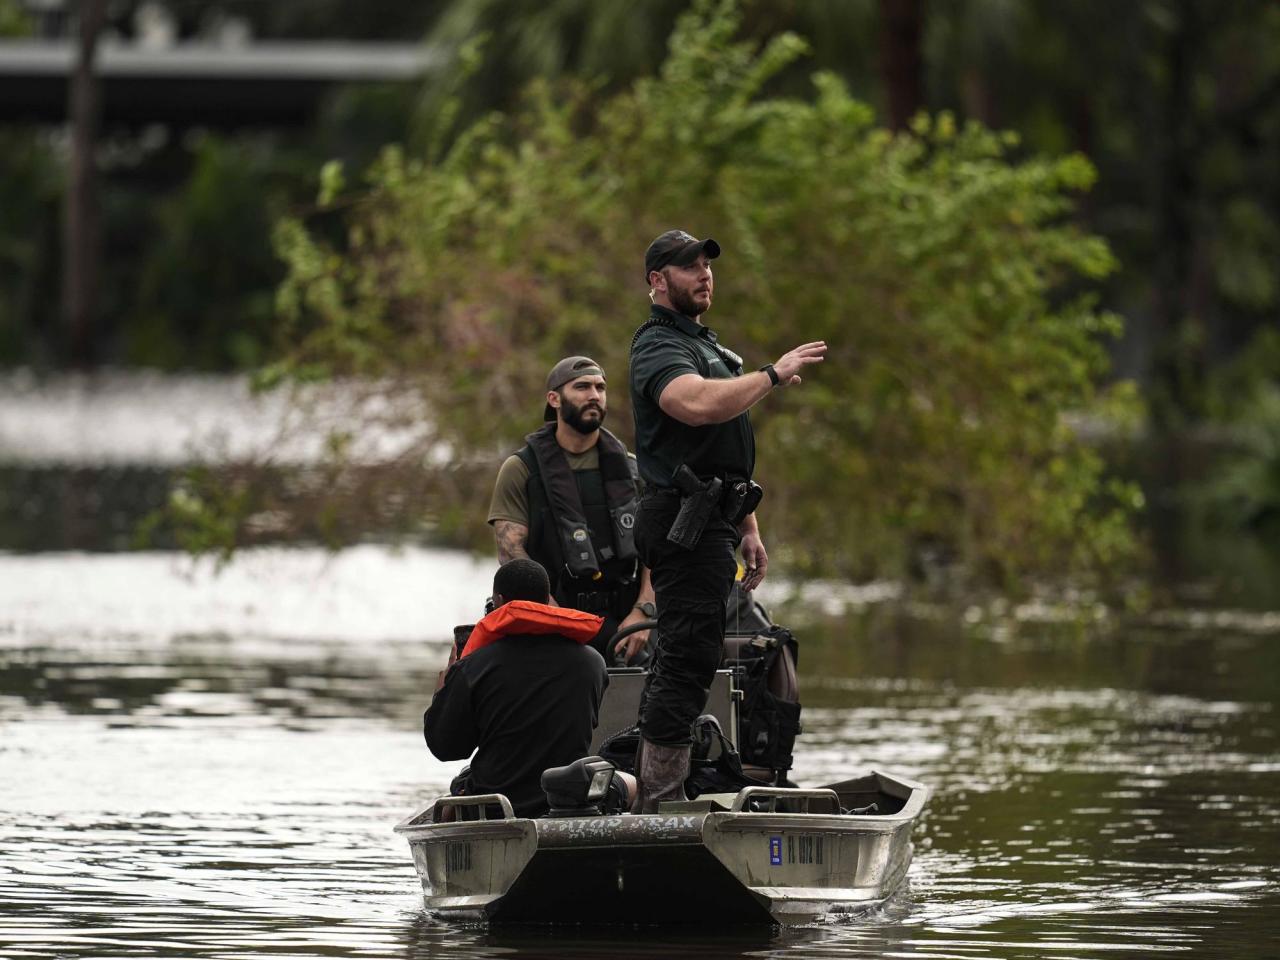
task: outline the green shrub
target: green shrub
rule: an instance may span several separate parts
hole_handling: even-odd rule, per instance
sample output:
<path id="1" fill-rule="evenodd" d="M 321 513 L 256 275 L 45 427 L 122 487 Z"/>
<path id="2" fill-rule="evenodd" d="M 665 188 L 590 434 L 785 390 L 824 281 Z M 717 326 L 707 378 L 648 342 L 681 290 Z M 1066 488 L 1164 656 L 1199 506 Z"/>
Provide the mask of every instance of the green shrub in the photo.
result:
<path id="1" fill-rule="evenodd" d="M 1108 365 L 1102 343 L 1120 328 L 1080 290 L 1115 268 L 1107 245 L 1070 224 L 1071 196 L 1091 186 L 1094 170 L 1084 157 L 1021 158 L 1014 138 L 944 116 L 920 117 L 910 134 L 892 136 L 832 74 L 817 74 L 811 100 L 767 98 L 763 86 L 805 51 L 801 39 L 786 34 L 760 49 L 735 41 L 736 4 L 703 0 L 679 21 L 660 73 L 601 103 L 588 90 L 534 85 L 520 111 L 479 121 L 431 163 L 389 146 L 353 191 L 330 166 L 319 215 L 279 222 L 275 242 L 289 269 L 277 300 L 287 354 L 263 379 L 359 377 L 394 391 L 417 390 L 433 417 L 421 426 L 421 447 L 447 442 L 458 460 L 497 459 L 538 423 L 545 370 L 563 354 L 586 353 L 602 361 L 611 376 L 611 427 L 630 437 L 626 357 L 633 329 L 648 315 L 641 254 L 652 236 L 675 225 L 721 241 L 716 304 L 706 319 L 752 368 L 799 342 L 825 338 L 832 352 L 802 388 L 766 399 L 752 414 L 760 435 L 760 475 L 768 490 L 761 515 L 766 544 L 795 571 L 861 576 L 902 574 L 922 553 L 945 558 L 973 577 L 1011 587 L 1029 576 L 1098 573 L 1134 555 L 1128 515 L 1140 505 L 1136 488 L 1106 479 L 1100 459 L 1077 436 L 1063 415 L 1132 412 L 1132 391 L 1102 391 Z M 464 516 L 480 541 L 488 488 L 471 486 L 420 508 L 436 518 Z"/>

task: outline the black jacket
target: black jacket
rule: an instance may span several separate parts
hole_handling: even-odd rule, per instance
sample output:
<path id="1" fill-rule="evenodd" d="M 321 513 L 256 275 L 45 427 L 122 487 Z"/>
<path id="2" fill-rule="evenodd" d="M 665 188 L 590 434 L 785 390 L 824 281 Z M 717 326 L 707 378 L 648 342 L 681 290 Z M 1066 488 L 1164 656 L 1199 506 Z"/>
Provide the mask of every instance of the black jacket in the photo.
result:
<path id="1" fill-rule="evenodd" d="M 545 636 L 511 636 L 475 651 L 452 665 L 424 716 L 424 735 L 430 751 L 441 760 L 467 759 L 476 750 L 470 767 L 468 794 L 499 793 L 507 796 L 519 816 L 537 816 L 548 809 L 539 779 L 546 768 L 567 764 L 588 754 L 603 692 L 608 682 L 605 664 L 596 650 L 559 636 Z"/>

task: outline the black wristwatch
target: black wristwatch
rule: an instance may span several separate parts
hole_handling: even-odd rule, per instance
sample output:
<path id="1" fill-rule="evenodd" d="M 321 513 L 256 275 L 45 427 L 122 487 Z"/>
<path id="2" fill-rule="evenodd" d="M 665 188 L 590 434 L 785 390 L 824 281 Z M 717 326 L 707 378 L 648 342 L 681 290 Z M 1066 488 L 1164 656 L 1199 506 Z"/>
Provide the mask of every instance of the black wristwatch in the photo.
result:
<path id="1" fill-rule="evenodd" d="M 636 603 L 633 608 L 641 611 L 647 619 L 651 620 L 656 618 L 656 608 L 653 602 L 645 601 L 644 602 Z"/>
<path id="2" fill-rule="evenodd" d="M 773 387 L 779 386 L 780 379 L 773 365 L 774 364 L 766 364 L 759 369 L 760 372 L 766 372 L 770 379 Z"/>

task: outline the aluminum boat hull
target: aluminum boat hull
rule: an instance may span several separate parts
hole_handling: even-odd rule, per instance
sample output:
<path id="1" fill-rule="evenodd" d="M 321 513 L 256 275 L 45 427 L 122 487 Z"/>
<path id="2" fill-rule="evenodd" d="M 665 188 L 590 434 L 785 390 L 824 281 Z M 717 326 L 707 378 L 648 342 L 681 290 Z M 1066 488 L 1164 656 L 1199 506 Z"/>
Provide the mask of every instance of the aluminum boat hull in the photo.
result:
<path id="1" fill-rule="evenodd" d="M 878 770 L 868 775 L 815 790 L 751 787 L 740 792 L 728 806 L 705 799 L 664 806 L 659 814 L 527 819 L 513 817 L 504 797 L 441 798 L 395 827 L 409 843 L 428 909 L 441 917 L 502 923 L 790 924 L 865 910 L 884 901 L 901 885 L 913 856 L 911 833 L 928 797 L 925 786 Z M 487 803 L 504 811 L 501 819 L 437 822 L 447 809 L 463 800 L 477 813 Z M 849 814 L 840 810 L 873 804 L 875 813 Z"/>

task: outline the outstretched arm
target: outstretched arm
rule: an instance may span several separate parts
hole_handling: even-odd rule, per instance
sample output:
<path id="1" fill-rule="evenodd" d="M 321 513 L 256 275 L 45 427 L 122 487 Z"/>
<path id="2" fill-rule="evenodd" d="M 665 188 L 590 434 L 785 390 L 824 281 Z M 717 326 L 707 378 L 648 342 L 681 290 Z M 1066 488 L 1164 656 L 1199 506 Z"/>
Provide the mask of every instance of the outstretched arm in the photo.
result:
<path id="1" fill-rule="evenodd" d="M 709 379 L 694 373 L 680 375 L 666 385 L 658 399 L 659 406 L 665 414 L 690 426 L 700 426 L 726 422 L 748 410 L 774 388 L 773 380 L 765 371 L 756 371 L 730 379 Z M 800 373 L 808 365 L 821 362 L 827 349 L 824 340 L 804 344 L 783 355 L 774 365 L 779 387 L 798 385 L 802 380 Z"/>
<path id="2" fill-rule="evenodd" d="M 672 380 L 659 396 L 659 406 L 667 415 L 689 426 L 701 426 L 726 422 L 743 413 L 771 391 L 774 385 L 766 373 L 758 371 L 731 379 L 709 379 L 696 374 L 684 374 Z"/>

